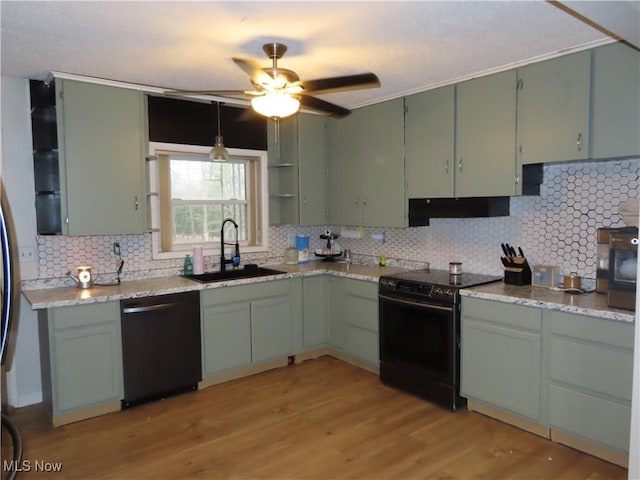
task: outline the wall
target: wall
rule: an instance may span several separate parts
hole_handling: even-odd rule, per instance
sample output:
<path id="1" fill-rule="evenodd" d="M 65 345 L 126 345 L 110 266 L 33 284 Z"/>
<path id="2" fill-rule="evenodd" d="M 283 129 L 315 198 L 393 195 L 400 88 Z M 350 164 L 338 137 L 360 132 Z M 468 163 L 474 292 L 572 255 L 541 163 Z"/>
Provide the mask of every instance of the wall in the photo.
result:
<path id="1" fill-rule="evenodd" d="M 7 194 L 10 211 L 15 228 L 14 249 L 19 253 L 25 253 L 25 258 L 15 263 L 15 271 L 21 280 L 37 278 L 38 272 L 36 257 L 36 236 L 33 175 L 33 160 L 31 154 L 31 138 L 28 82 L 23 79 L 2 77 L 1 89 L 2 149 L 2 182 Z M 37 316 L 22 296 L 14 313 L 7 359 L 7 363 L 3 367 L 3 385 L 7 385 L 6 400 L 12 406 L 23 406 L 42 401 L 37 322 Z"/>
<path id="2" fill-rule="evenodd" d="M 428 227 L 406 228 L 363 228 L 359 239 L 343 238 L 337 239 L 343 248 L 351 248 L 357 260 L 364 263 L 375 262 L 378 255 L 386 255 L 390 263 L 418 267 L 428 263 L 433 268 L 447 269 L 449 261 L 462 261 L 464 271 L 493 274 L 502 274 L 500 242 L 522 247 L 530 262 L 559 265 L 566 272 L 575 271 L 587 278 L 595 278 L 596 230 L 600 227 L 624 226 L 617 212 L 618 205 L 628 199 L 640 196 L 640 159 L 610 161 L 545 165 L 540 196 L 518 197 L 511 198 L 511 213 L 509 217 L 469 219 L 433 219 Z M 76 265 L 86 262 L 93 265 L 97 273 L 107 274 L 114 271 L 116 258 L 112 251 L 113 241 L 120 241 L 125 262 L 124 274 L 130 277 L 175 274 L 179 272 L 182 262 L 178 260 L 151 260 L 150 235 L 86 237 L 44 236 L 38 237 L 38 279 L 61 278 Z M 270 227 L 270 251 L 266 254 L 254 254 L 243 257 L 243 262 L 279 263 L 291 237 L 297 234 L 310 235 L 312 249 L 323 247 L 325 242 L 318 237 L 327 227 Z M 340 231 L 340 226 L 329 226 L 333 231 Z M 209 257 L 212 266 L 218 258 Z M 384 241 L 371 238 L 383 235 Z"/>

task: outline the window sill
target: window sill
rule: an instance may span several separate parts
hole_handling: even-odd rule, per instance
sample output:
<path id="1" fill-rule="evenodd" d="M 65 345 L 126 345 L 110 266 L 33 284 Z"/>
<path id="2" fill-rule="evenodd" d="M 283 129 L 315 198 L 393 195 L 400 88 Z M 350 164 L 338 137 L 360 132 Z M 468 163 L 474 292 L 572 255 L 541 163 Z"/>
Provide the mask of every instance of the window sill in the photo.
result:
<path id="1" fill-rule="evenodd" d="M 185 257 L 185 255 L 194 253 L 192 249 L 186 249 L 182 250 L 178 250 L 169 252 L 160 252 L 152 251 L 152 260 L 181 259 Z M 265 246 L 255 246 L 251 247 L 247 246 L 243 247 L 241 245 L 240 250 L 241 258 L 243 254 L 266 253 L 270 250 Z M 207 249 L 206 247 L 203 251 L 203 255 L 206 257 L 210 256 L 218 259 L 220 255 L 220 249 L 213 248 Z M 233 247 L 229 246 L 228 250 L 225 250 L 225 254 L 230 255 Z"/>

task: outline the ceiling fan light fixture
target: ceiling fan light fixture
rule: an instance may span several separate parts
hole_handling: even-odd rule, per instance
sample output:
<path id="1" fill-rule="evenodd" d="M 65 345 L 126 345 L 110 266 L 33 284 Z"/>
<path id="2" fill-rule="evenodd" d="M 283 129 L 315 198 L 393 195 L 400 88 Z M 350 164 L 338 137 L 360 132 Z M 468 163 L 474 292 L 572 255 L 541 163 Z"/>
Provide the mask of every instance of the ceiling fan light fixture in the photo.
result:
<path id="1" fill-rule="evenodd" d="M 218 133 L 215 139 L 215 143 L 213 148 L 210 152 L 209 156 L 210 160 L 217 160 L 226 161 L 229 157 L 228 150 L 224 147 L 223 138 L 221 135 L 220 122 L 220 104 L 221 103 L 217 102 L 217 113 Z"/>
<path id="2" fill-rule="evenodd" d="M 300 104 L 299 100 L 283 92 L 272 92 L 265 95 L 253 98 L 251 101 L 252 108 L 258 113 L 266 117 L 273 118 L 283 118 L 291 115 L 295 113 L 299 110 Z"/>

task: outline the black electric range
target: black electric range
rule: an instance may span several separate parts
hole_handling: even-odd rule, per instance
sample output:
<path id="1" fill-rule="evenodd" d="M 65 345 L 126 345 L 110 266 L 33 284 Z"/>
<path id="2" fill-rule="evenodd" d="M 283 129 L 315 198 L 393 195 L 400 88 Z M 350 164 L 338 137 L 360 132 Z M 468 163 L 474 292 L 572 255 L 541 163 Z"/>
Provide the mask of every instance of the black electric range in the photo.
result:
<path id="1" fill-rule="evenodd" d="M 445 270 L 421 269 L 380 277 L 379 288 L 379 322 L 380 378 L 383 383 L 421 397 L 454 411 L 466 405 L 466 399 L 460 397 L 460 289 L 501 281 L 503 277 L 473 273 L 465 273 L 454 275 Z"/>

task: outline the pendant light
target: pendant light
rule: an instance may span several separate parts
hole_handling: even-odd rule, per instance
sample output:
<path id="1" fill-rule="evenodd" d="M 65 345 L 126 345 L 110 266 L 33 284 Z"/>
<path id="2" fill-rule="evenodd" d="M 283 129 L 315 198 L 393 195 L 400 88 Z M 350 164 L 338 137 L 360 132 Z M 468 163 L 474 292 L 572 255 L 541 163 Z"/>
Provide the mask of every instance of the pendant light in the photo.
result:
<path id="1" fill-rule="evenodd" d="M 217 107 L 217 117 L 218 133 L 215 139 L 215 144 L 213 148 L 210 153 L 209 158 L 212 160 L 217 160 L 226 161 L 229 157 L 228 150 L 224 147 L 223 138 L 221 135 L 220 124 L 220 103 L 216 101 Z"/>

